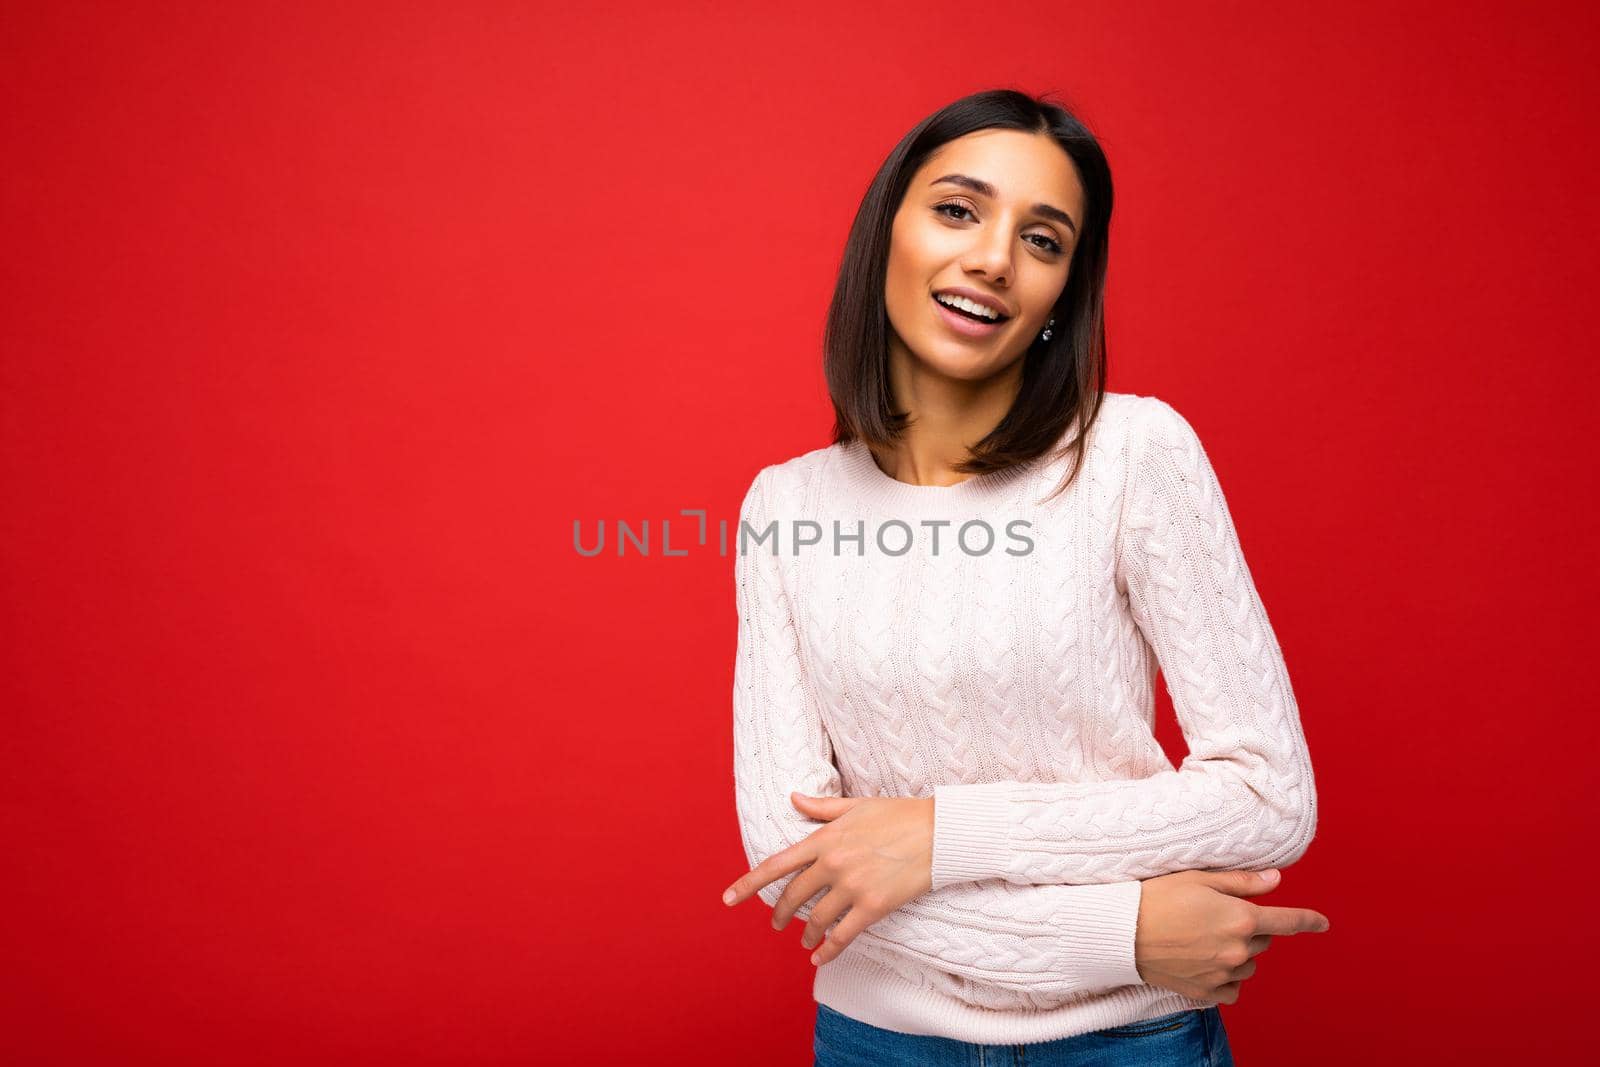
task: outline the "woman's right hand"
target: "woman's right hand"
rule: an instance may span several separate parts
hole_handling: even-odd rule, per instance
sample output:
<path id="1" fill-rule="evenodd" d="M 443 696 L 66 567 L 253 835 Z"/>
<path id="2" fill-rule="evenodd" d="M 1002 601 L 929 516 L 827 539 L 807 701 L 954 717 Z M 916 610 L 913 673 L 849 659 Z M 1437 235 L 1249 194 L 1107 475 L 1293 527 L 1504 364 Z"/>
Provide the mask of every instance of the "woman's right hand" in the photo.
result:
<path id="1" fill-rule="evenodd" d="M 1265 871 L 1184 871 L 1143 880 L 1136 935 L 1136 966 L 1144 982 L 1213 1003 L 1234 1004 L 1238 998 L 1241 981 L 1255 973 L 1254 957 L 1268 947 L 1272 936 L 1325 931 L 1330 927 L 1326 916 L 1311 909 L 1259 906 L 1242 899 L 1273 891 L 1281 881 L 1279 871 L 1270 868 Z"/>

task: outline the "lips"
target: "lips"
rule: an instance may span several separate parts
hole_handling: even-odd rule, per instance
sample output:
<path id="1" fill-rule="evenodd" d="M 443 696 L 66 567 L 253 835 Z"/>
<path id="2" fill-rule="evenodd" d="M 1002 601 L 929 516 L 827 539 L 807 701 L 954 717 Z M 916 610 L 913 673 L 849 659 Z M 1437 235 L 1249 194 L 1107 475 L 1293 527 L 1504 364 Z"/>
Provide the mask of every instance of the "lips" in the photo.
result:
<path id="1" fill-rule="evenodd" d="M 1000 331 L 1004 323 L 982 320 L 951 308 L 930 297 L 939 317 L 952 332 L 968 338 L 986 338 Z"/>
<path id="2" fill-rule="evenodd" d="M 1003 316 L 992 318 L 986 317 L 970 312 L 963 308 L 955 307 L 938 300 L 936 295 L 935 300 L 942 307 L 956 314 L 975 322 L 992 325 L 996 325 L 1005 320 Z"/>
<path id="3" fill-rule="evenodd" d="M 1010 309 L 1000 299 L 982 291 L 962 286 L 952 286 L 934 292 L 935 297 L 942 295 L 947 297 L 962 298 L 988 308 L 996 313 L 1000 321 L 1011 318 Z"/>

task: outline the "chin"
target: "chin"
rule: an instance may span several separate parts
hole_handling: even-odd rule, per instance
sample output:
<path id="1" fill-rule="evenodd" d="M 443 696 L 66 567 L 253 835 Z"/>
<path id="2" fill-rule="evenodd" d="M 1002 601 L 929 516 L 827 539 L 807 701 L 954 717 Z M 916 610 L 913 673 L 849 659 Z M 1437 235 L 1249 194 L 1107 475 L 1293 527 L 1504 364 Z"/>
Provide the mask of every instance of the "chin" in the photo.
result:
<path id="1" fill-rule="evenodd" d="M 990 354 L 971 353 L 965 356 L 945 354 L 922 361 L 931 371 L 951 379 L 977 382 L 992 376 L 1006 366 L 1006 362 Z"/>

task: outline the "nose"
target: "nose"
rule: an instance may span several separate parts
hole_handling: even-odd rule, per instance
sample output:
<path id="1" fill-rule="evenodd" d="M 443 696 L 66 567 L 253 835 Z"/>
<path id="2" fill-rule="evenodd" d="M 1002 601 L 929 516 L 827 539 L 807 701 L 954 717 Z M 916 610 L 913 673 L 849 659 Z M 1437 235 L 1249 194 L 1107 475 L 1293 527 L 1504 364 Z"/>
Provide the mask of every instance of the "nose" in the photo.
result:
<path id="1" fill-rule="evenodd" d="M 985 277 L 993 283 L 999 285 L 1007 284 L 1012 266 L 1012 248 L 1007 229 L 1001 226 L 991 226 L 972 230 L 973 241 L 963 258 L 962 267 L 967 272 Z"/>

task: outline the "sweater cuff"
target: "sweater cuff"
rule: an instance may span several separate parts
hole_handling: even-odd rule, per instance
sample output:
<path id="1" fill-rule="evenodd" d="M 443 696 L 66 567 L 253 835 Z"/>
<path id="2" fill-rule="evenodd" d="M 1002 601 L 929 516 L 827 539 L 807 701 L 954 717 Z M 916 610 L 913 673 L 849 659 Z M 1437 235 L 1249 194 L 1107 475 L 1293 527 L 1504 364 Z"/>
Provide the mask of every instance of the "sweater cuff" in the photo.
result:
<path id="1" fill-rule="evenodd" d="M 935 786 L 935 815 L 932 867 L 932 889 L 938 889 L 950 884 L 996 878 L 1009 880 L 1010 859 L 1008 810 L 1011 802 L 1004 783 Z"/>
<path id="2" fill-rule="evenodd" d="M 1143 884 L 1140 880 L 1075 886 L 1070 914 L 1058 913 L 1052 917 L 1059 927 L 1066 946 L 1066 964 L 1078 974 L 1084 989 L 1102 990 L 1144 983 L 1136 964 L 1136 931 Z"/>

